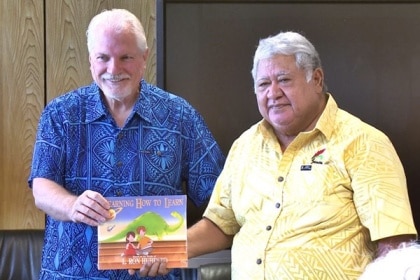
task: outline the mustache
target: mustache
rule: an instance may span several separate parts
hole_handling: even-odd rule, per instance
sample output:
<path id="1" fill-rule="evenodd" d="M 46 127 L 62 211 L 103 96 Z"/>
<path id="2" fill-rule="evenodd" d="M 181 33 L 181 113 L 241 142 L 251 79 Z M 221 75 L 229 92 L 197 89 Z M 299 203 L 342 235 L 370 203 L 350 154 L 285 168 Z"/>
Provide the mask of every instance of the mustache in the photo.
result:
<path id="1" fill-rule="evenodd" d="M 113 81 L 113 82 L 118 81 L 125 79 L 131 78 L 130 77 L 130 76 L 126 74 L 122 74 L 114 75 L 108 73 L 104 73 L 106 74 L 101 75 L 101 79 Z"/>

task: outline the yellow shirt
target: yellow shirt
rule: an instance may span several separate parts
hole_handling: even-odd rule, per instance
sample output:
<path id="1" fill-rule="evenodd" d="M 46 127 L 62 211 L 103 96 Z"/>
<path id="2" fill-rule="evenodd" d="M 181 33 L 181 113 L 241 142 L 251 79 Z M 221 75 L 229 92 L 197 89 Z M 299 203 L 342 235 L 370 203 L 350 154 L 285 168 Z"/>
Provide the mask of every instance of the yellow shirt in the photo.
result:
<path id="1" fill-rule="evenodd" d="M 145 236 L 142 236 L 138 238 L 138 245 L 140 249 L 144 249 L 145 247 L 149 247 L 151 245 L 151 241 L 152 241 L 149 237 Z"/>
<path id="2" fill-rule="evenodd" d="M 300 133 L 283 154 L 270 125 L 265 121 L 261 121 L 242 134 L 235 142 L 230 151 L 223 171 L 218 179 L 209 205 L 204 215 L 215 223 L 227 234 L 235 234 L 232 250 L 232 276 L 234 280 L 255 279 L 357 279 L 372 259 L 375 251 L 374 240 L 401 234 L 417 234 L 414 224 L 408 197 L 405 176 L 402 165 L 392 144 L 383 133 L 339 108 L 330 94 L 327 106 L 313 131 Z"/>

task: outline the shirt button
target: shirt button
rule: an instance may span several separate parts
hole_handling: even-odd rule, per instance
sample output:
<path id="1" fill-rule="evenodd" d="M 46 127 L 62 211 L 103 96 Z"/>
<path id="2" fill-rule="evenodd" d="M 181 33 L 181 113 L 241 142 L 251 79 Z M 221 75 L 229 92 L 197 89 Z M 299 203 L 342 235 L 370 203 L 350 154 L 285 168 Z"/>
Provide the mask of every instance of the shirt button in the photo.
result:
<path id="1" fill-rule="evenodd" d="M 261 259 L 257 259 L 256 263 L 259 265 L 263 262 L 262 261 Z"/>
<path id="2" fill-rule="evenodd" d="M 117 162 L 116 166 L 119 167 L 120 167 L 124 164 L 120 161 L 118 162 Z"/>
<path id="3" fill-rule="evenodd" d="M 275 206 L 276 208 L 280 208 L 281 204 L 280 203 L 276 203 Z"/>
<path id="4" fill-rule="evenodd" d="M 283 182 L 284 181 L 284 177 L 282 176 L 281 176 L 278 178 L 278 182 Z"/>
<path id="5" fill-rule="evenodd" d="M 273 228 L 269 225 L 269 226 L 266 227 L 266 230 L 269 231 Z"/>

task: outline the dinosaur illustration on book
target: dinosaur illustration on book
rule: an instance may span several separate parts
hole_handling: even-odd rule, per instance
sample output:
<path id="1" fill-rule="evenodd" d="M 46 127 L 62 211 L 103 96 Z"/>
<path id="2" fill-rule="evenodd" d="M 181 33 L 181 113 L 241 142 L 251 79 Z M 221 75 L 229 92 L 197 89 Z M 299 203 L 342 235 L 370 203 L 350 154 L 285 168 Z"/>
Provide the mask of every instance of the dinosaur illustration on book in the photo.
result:
<path id="1" fill-rule="evenodd" d="M 102 242 L 112 242 L 119 241 L 126 237 L 127 232 L 133 231 L 135 232 L 138 227 L 143 226 L 147 229 L 147 233 L 149 236 L 154 235 L 160 240 L 166 235 L 174 232 L 178 230 L 183 225 L 184 221 L 183 217 L 179 212 L 174 211 L 170 214 L 178 220 L 175 224 L 168 224 L 166 220 L 159 214 L 150 211 L 146 212 L 139 216 L 130 223 L 122 230 L 118 233 Z"/>

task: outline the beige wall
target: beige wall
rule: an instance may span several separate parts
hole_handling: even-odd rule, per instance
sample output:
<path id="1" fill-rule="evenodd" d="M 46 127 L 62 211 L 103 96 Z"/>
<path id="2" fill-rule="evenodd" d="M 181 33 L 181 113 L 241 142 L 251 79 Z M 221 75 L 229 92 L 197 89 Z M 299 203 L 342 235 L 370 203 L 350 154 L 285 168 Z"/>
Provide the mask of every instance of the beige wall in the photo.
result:
<path id="1" fill-rule="evenodd" d="M 35 208 L 31 192 L 27 184 L 38 118 L 46 102 L 69 90 L 91 82 L 85 36 L 85 31 L 92 16 L 104 9 L 117 8 L 125 8 L 136 14 L 144 24 L 150 50 L 148 66 L 145 79 L 152 83 L 156 83 L 156 15 L 155 0 L 2 0 L 0 6 L 0 156 L 0 229 L 44 228 L 44 214 Z"/>

